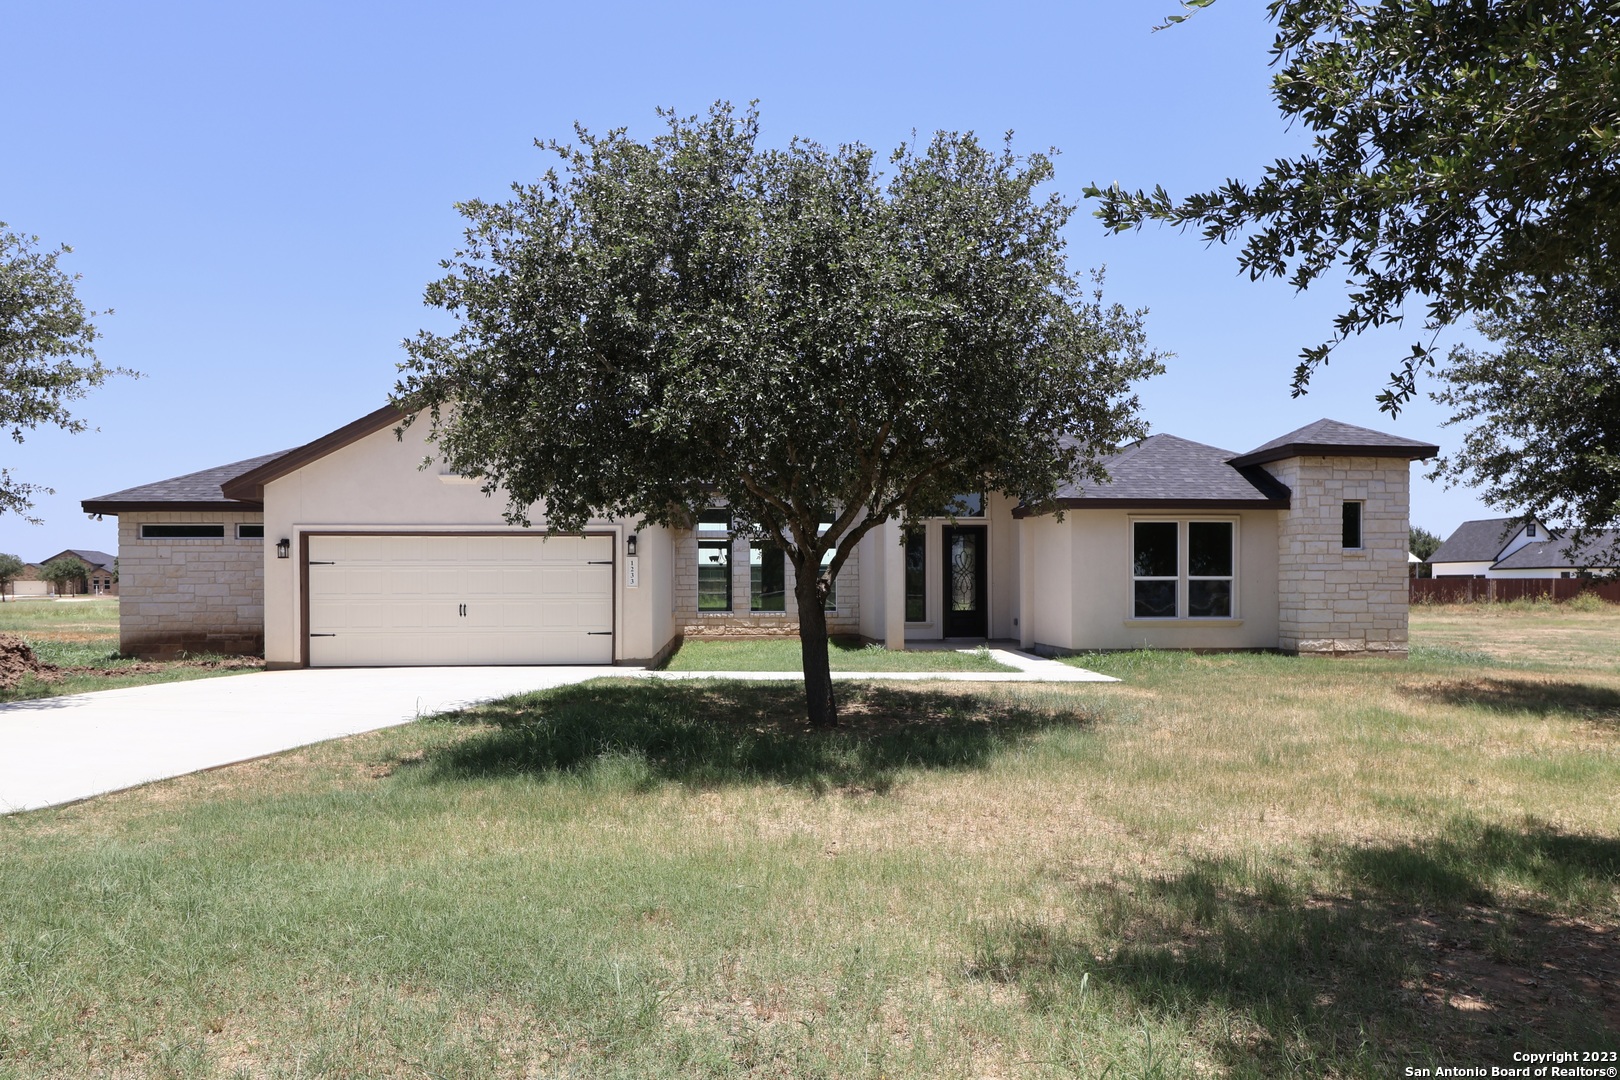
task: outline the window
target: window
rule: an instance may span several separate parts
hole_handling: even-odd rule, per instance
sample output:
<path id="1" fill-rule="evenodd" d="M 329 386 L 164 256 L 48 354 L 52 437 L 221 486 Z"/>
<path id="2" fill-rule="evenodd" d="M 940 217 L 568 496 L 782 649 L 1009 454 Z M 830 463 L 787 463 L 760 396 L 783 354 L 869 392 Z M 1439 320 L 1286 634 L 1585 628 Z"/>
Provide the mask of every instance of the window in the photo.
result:
<path id="1" fill-rule="evenodd" d="M 1343 505 L 1342 547 L 1347 550 L 1357 550 L 1363 547 L 1362 528 L 1362 511 L 1363 503 L 1359 501 L 1346 501 Z"/>
<path id="2" fill-rule="evenodd" d="M 824 605 L 824 611 L 835 611 L 837 607 L 836 597 L 837 593 L 836 578 L 829 581 L 827 594 Z M 828 550 L 822 557 L 820 565 L 824 573 L 831 564 L 836 554 L 836 550 Z"/>
<path id="3" fill-rule="evenodd" d="M 946 515 L 955 518 L 976 518 L 984 516 L 984 497 L 982 493 L 956 495 L 947 505 Z"/>
<path id="4" fill-rule="evenodd" d="M 1525 533 L 1527 538 L 1534 539 L 1537 537 L 1537 523 L 1531 522 L 1526 525 Z"/>
<path id="5" fill-rule="evenodd" d="M 264 535 L 264 526 L 261 524 L 238 524 L 236 528 L 236 534 L 238 539 L 262 539 Z"/>
<path id="6" fill-rule="evenodd" d="M 925 622 L 927 617 L 926 606 L 926 533 L 921 528 L 908 531 L 905 537 L 905 621 L 910 622 Z"/>
<path id="7" fill-rule="evenodd" d="M 1174 618 L 1177 614 L 1178 558 L 1178 525 L 1174 522 L 1135 522 L 1134 526 L 1133 563 L 1133 615 L 1137 618 Z"/>
<path id="8" fill-rule="evenodd" d="M 144 539 L 203 538 L 223 538 L 225 533 L 224 524 L 143 524 L 139 535 Z"/>
<path id="9" fill-rule="evenodd" d="M 785 570 L 785 554 L 781 548 L 767 542 L 756 542 L 750 544 L 750 610 L 757 612 L 786 612 Z"/>
<path id="10" fill-rule="evenodd" d="M 720 541 L 700 541 L 698 545 L 698 588 L 697 607 L 700 612 L 711 611 L 730 612 L 731 603 L 730 540 Z"/>
<path id="11" fill-rule="evenodd" d="M 1235 523 L 1228 521 L 1139 521 L 1132 524 L 1132 617 L 1140 619 L 1206 618 L 1232 618 L 1234 613 L 1235 549 Z"/>
<path id="12" fill-rule="evenodd" d="M 1188 618 L 1230 618 L 1232 613 L 1233 549 L 1233 526 L 1231 522 L 1210 522 L 1197 521 L 1188 523 Z"/>

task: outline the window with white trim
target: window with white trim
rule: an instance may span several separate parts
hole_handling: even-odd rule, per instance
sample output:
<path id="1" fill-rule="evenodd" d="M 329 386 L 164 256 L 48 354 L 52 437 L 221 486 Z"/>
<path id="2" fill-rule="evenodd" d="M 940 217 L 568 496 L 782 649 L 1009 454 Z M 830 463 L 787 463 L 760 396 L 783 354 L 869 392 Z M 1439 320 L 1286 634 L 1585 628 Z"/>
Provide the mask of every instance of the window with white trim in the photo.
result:
<path id="1" fill-rule="evenodd" d="M 766 541 L 755 541 L 750 544 L 749 558 L 750 568 L 750 610 L 756 612 L 786 612 L 785 554 L 782 548 Z"/>
<path id="2" fill-rule="evenodd" d="M 732 606 L 731 587 L 731 545 L 729 512 L 723 509 L 703 512 L 698 523 L 697 609 L 701 612 L 729 612 Z"/>
<path id="3" fill-rule="evenodd" d="M 1226 619 L 1234 617 L 1236 524 L 1229 520 L 1132 521 L 1132 584 L 1131 617 L 1139 619 Z"/>

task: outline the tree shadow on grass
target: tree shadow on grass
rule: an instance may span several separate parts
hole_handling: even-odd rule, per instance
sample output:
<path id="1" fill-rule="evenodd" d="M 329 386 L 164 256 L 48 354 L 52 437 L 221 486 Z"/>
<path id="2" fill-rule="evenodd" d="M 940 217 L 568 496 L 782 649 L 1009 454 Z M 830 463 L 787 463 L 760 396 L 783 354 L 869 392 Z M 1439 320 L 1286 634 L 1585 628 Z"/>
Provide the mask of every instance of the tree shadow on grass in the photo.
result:
<path id="1" fill-rule="evenodd" d="M 1390 1076 L 1406 1067 L 1438 1064 L 1511 1065 L 1514 1050 L 1599 1050 L 1620 1045 L 1620 940 L 1613 915 L 1620 878 L 1620 841 L 1530 825 L 1518 830 L 1464 822 L 1436 841 L 1395 845 L 1319 847 L 1306 871 L 1262 869 L 1245 860 L 1200 860 L 1180 874 L 1110 883 L 1081 897 L 1086 917 L 1064 927 L 1016 921 L 987 931 L 972 972 L 1020 987 L 1032 1007 L 1057 1017 L 1080 1018 L 1088 1011 L 1155 1020 L 1175 1029 L 1196 1031 L 1209 1052 L 1234 1076 Z"/>
<path id="2" fill-rule="evenodd" d="M 802 686 L 797 682 L 741 682 L 604 679 L 502 700 L 452 715 L 453 721 L 494 727 L 425 756 L 422 774 L 433 781 L 516 774 L 583 774 L 609 766 L 647 785 L 670 781 L 701 787 L 768 780 L 821 790 L 840 788 L 887 791 L 900 769 L 972 769 L 985 767 L 995 755 L 1047 728 L 1087 726 L 1095 716 L 1068 703 L 1043 708 L 1015 692 L 998 688 L 926 689 L 882 683 L 840 683 L 840 729 L 817 732 L 805 723 Z"/>
<path id="3" fill-rule="evenodd" d="M 1607 687 L 1567 681 L 1544 681 L 1531 679 L 1477 678 L 1418 684 L 1408 687 L 1408 692 L 1425 699 L 1450 705 L 1480 707 L 1502 712 L 1522 712 L 1540 716 L 1565 714 L 1620 727 L 1620 691 Z"/>

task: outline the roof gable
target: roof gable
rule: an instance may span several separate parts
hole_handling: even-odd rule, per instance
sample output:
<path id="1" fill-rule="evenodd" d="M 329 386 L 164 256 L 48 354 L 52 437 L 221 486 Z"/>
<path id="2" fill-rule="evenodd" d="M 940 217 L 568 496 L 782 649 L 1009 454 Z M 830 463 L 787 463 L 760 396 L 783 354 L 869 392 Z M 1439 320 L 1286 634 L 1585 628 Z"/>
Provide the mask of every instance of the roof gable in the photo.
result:
<path id="1" fill-rule="evenodd" d="M 1578 546 L 1569 538 L 1555 537 L 1525 545 L 1495 564 L 1493 570 L 1516 569 L 1551 569 L 1568 570 L 1620 568 L 1620 528 L 1591 531 L 1582 545 Z"/>
<path id="2" fill-rule="evenodd" d="M 404 422 L 405 414 L 393 405 L 387 405 L 347 425 L 301 446 L 261 460 L 261 464 L 234 477 L 224 485 L 225 494 L 232 498 L 262 503 L 264 485 L 381 430 Z"/>
<path id="3" fill-rule="evenodd" d="M 1240 468 L 1299 456 L 1335 456 L 1392 457 L 1409 460 L 1433 457 L 1440 451 L 1438 446 L 1324 418 L 1266 443 L 1245 454 L 1229 459 L 1232 466 Z"/>
<path id="4" fill-rule="evenodd" d="M 1495 562 L 1503 550 L 1524 525 L 1518 518 L 1495 518 L 1465 521 L 1431 554 L 1427 561 L 1431 564 L 1450 562 Z"/>

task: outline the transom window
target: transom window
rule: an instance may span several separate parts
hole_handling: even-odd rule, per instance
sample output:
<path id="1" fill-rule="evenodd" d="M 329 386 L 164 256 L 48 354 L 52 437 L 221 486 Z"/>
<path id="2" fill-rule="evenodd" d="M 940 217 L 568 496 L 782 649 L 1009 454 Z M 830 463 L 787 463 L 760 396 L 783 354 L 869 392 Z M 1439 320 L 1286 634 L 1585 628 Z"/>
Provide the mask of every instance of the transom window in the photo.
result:
<path id="1" fill-rule="evenodd" d="M 225 534 L 225 524 L 184 523 L 186 524 L 142 524 L 140 534 L 143 539 L 208 538 L 222 539 Z"/>
<path id="2" fill-rule="evenodd" d="M 1132 617 L 1140 619 L 1207 618 L 1232 618 L 1234 609 L 1235 550 L 1235 524 L 1230 521 L 1138 521 L 1132 523 Z"/>
<path id="3" fill-rule="evenodd" d="M 972 493 L 954 496 L 947 506 L 947 516 L 955 518 L 976 518 L 984 516 L 984 497 L 982 493 Z"/>
<path id="4" fill-rule="evenodd" d="M 239 523 L 236 527 L 236 534 L 238 539 L 262 539 L 264 535 L 264 524 L 253 524 Z"/>

